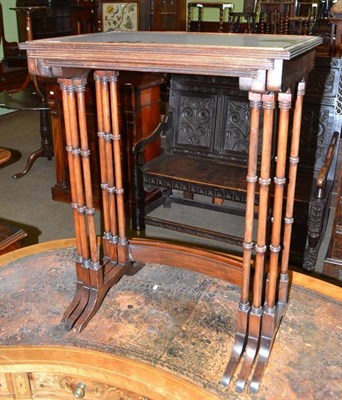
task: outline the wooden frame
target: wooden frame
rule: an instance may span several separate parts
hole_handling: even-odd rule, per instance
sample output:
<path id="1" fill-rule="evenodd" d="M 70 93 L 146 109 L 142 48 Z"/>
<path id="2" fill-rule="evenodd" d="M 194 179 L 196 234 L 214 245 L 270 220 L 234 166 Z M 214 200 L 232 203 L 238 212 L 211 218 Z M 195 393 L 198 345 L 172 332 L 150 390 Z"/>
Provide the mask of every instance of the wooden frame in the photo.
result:
<path id="1" fill-rule="evenodd" d="M 100 12 L 102 24 L 101 29 L 103 32 L 114 31 L 137 31 L 139 28 L 139 1 L 130 1 L 124 0 L 120 1 L 106 0 L 101 0 Z"/>

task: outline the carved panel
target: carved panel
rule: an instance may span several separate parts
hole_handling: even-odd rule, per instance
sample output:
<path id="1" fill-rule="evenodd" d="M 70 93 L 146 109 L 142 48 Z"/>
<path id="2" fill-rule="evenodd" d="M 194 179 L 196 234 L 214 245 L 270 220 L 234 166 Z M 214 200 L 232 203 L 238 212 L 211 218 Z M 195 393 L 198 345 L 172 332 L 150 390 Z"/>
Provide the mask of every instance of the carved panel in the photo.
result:
<path id="1" fill-rule="evenodd" d="M 53 374 L 50 374 L 37 373 L 32 375 L 32 387 L 35 398 L 58 398 L 63 399 L 70 398 L 74 398 L 73 391 L 77 385 L 81 382 L 85 384 L 85 398 L 90 399 L 117 400 L 149 400 L 148 398 L 127 390 L 106 383 L 98 382 L 72 376 L 65 376 Z"/>
<path id="2" fill-rule="evenodd" d="M 309 95 L 330 96 L 334 97 L 336 94 L 336 86 L 335 82 L 338 77 L 339 73 L 338 69 L 336 70 L 328 70 L 316 68 L 313 73 L 309 74 L 308 83 L 307 85 L 308 87 L 307 91 Z"/>
<path id="3" fill-rule="evenodd" d="M 151 191 L 155 188 L 171 189 L 183 191 L 187 191 L 195 194 L 218 198 L 240 202 L 246 202 L 246 197 L 245 193 L 234 191 L 230 191 L 227 189 L 222 189 L 209 186 L 201 185 L 190 182 L 173 180 L 166 177 L 161 177 L 149 176 L 148 174 L 144 174 L 144 187 L 146 191 Z"/>
<path id="4" fill-rule="evenodd" d="M 337 58 L 328 58 L 318 57 L 315 61 L 315 67 L 313 71 L 309 74 L 307 85 L 306 94 L 307 92 L 306 100 L 312 101 L 310 99 L 311 96 L 326 97 L 330 97 L 335 98 L 337 94 L 338 84 L 340 77 L 340 73 L 341 61 Z M 314 102 L 318 102 L 315 99 Z"/>
<path id="5" fill-rule="evenodd" d="M 236 152 L 236 151 L 246 153 L 248 152 L 249 136 L 250 122 L 250 109 L 248 103 L 244 101 L 236 101 L 232 100 L 227 102 L 226 106 L 224 133 L 223 138 L 224 138 L 222 150 L 226 151 L 229 150 Z"/>
<path id="6" fill-rule="evenodd" d="M 206 148 L 209 149 L 212 147 L 212 132 L 214 131 L 215 117 L 215 106 L 216 104 L 215 97 L 209 97 L 193 96 L 185 94 L 180 96 L 179 109 L 179 120 L 178 129 L 176 128 L 177 135 L 175 139 L 176 145 Z"/>
<path id="7" fill-rule="evenodd" d="M 340 73 L 340 77 L 338 91 L 336 102 L 336 115 L 338 115 L 340 120 L 342 119 L 342 73 Z"/>
<path id="8" fill-rule="evenodd" d="M 330 114 L 329 110 L 320 110 L 317 108 L 309 107 L 305 107 L 303 111 L 302 124 L 302 131 L 300 147 L 300 166 L 304 166 L 316 169 L 315 170 L 319 169 L 322 164 L 326 149 L 330 141 L 330 137 L 332 133 L 329 129 L 331 122 Z"/>

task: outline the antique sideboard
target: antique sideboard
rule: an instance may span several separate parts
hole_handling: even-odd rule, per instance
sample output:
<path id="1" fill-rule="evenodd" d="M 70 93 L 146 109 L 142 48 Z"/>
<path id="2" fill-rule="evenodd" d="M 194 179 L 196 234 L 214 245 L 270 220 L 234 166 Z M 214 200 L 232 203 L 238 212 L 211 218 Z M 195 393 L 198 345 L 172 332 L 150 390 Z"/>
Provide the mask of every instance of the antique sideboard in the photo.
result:
<path id="1" fill-rule="evenodd" d="M 111 32 L 33 41 L 22 44 L 21 48 L 27 50 L 30 74 L 48 77 L 57 77 L 61 87 L 71 187 L 72 208 L 76 237 L 76 294 L 62 317 L 67 329 L 83 330 L 99 309 L 108 290 L 125 274 L 134 274 L 144 261 L 157 260 L 167 265 L 173 265 L 216 276 L 220 275 L 229 280 L 229 273 L 241 287 L 237 318 L 235 339 L 230 359 L 221 382 L 224 386 L 229 384 L 240 361 L 242 365 L 236 381 L 236 391 L 243 391 L 255 363 L 250 385 L 251 391 L 257 392 L 270 354 L 277 330 L 286 308 L 289 287 L 288 264 L 293 218 L 293 207 L 297 168 L 299 160 L 298 152 L 305 81 L 314 64 L 315 48 L 322 40 L 316 37 L 296 36 L 130 32 Z M 125 222 L 121 136 L 119 127 L 117 79 L 120 70 L 239 77 L 239 89 L 248 91 L 251 110 L 251 122 L 246 183 L 246 209 L 242 267 L 238 274 L 235 259 L 213 268 L 208 268 L 208 263 L 194 258 L 191 248 L 181 254 L 174 249 L 152 246 L 148 243 L 135 252 L 127 237 Z M 91 154 L 88 142 L 85 107 L 85 89 L 90 71 L 94 71 L 96 95 L 98 142 L 101 164 L 101 189 L 103 205 L 103 232 L 99 251 L 94 218 L 94 204 L 89 160 Z M 263 125 L 260 176 L 257 167 L 258 131 L 261 112 L 263 116 Z M 272 204 L 272 225 L 270 235 L 266 227 L 268 217 L 270 185 L 274 185 L 274 198 Z M 256 190 L 259 194 L 256 244 L 252 239 Z M 271 145 L 274 136 L 277 143 L 275 176 L 271 176 Z M 274 112 L 276 105 L 279 109 L 278 130 L 274 132 Z M 290 128 L 290 115 L 294 104 L 293 121 Z M 250 294 L 250 284 L 253 280 L 253 288 Z M 268 278 L 264 285 L 265 270 Z M 255 272 L 252 278 L 252 263 Z"/>

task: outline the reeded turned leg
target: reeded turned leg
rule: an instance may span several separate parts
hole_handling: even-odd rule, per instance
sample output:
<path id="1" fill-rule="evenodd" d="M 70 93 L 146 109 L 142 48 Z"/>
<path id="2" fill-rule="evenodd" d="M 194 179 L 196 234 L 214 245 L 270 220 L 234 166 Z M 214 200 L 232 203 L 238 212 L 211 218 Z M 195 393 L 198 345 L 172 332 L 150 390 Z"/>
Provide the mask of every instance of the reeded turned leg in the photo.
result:
<path id="1" fill-rule="evenodd" d="M 76 293 L 73 300 L 64 315 L 63 320 L 67 329 L 75 328 L 79 332 L 85 327 L 100 307 L 109 288 L 117 282 L 127 270 L 129 265 L 128 254 L 128 244 L 125 232 L 125 221 L 122 180 L 120 137 L 119 130 L 117 88 L 117 72 L 97 71 L 95 75 L 99 134 L 99 146 L 101 165 L 101 182 L 103 207 L 104 231 L 102 240 L 103 260 L 100 261 L 100 250 L 97 244 L 90 165 L 89 158 L 90 154 L 86 122 L 85 97 L 84 98 L 86 79 L 59 79 L 62 91 L 68 156 L 70 175 L 70 181 L 77 249 L 76 273 L 77 277 Z"/>
<path id="2" fill-rule="evenodd" d="M 284 188 L 286 181 L 286 164 L 290 114 L 292 99 L 290 91 L 278 94 L 279 116 L 277 139 L 277 152 L 274 182 L 274 192 L 272 224 L 272 228 L 269 247 L 270 251 L 269 268 L 265 288 L 263 284 L 267 245 L 267 234 L 266 230 L 269 195 L 269 188 L 271 181 L 271 154 L 275 100 L 274 94 L 264 94 L 262 97 L 264 112 L 262 153 L 259 183 L 260 187 L 259 200 L 259 209 L 254 278 L 253 283 L 252 304 L 248 312 L 248 301 L 245 308 L 246 322 L 242 317 L 242 310 L 237 313 L 237 332 L 232 353 L 222 383 L 228 385 L 242 355 L 242 365 L 237 378 L 236 391 L 242 391 L 255 364 L 250 386 L 251 392 L 257 392 L 259 388 L 261 379 L 267 364 L 278 327 L 284 314 L 287 302 L 289 281 L 288 274 L 289 252 L 290 248 L 297 169 L 302 111 L 304 91 L 305 87 L 304 83 L 299 83 L 292 129 L 288 174 L 289 180 L 287 188 L 285 216 L 283 221 Z M 244 265 L 241 299 L 245 298 L 246 285 L 249 281 L 249 276 L 244 276 L 248 269 Z M 250 227 L 245 226 L 245 236 Z M 246 226 L 250 222 L 246 216 Z"/>
<path id="3" fill-rule="evenodd" d="M 268 205 L 269 201 L 269 188 L 271 181 L 270 175 L 271 171 L 272 142 L 275 100 L 275 95 L 271 93 L 262 95 L 264 115 L 262 150 L 260 175 L 259 182 L 259 213 L 258 218 L 257 241 L 255 248 L 256 252 L 255 269 L 253 284 L 253 297 L 251 310 L 249 315 L 248 332 L 247 342 L 242 366 L 236 384 L 236 390 L 241 391 L 243 390 L 258 350 L 262 313 L 263 284 L 267 234 Z"/>
<path id="4" fill-rule="evenodd" d="M 221 383 L 226 386 L 229 384 L 245 347 L 248 325 L 248 319 L 250 308 L 249 299 L 248 301 L 251 267 L 252 251 L 254 247 L 253 240 L 254 209 L 255 201 L 255 190 L 257 178 L 258 139 L 261 102 L 261 95 L 250 92 L 249 96 L 251 111 L 251 116 L 250 135 L 247 180 L 246 215 L 245 216 L 245 227 L 243 247 L 243 274 L 240 300 L 237 313 L 236 333 L 231 355 L 222 379 Z"/>
<path id="5" fill-rule="evenodd" d="M 270 264 L 270 268 L 267 285 L 265 308 L 262 324 L 261 342 L 260 346 L 259 355 L 250 386 L 252 392 L 257 392 L 259 388 L 261 379 L 267 364 L 270 354 L 275 336 L 285 310 L 287 304 L 289 280 L 288 273 L 289 256 L 293 219 L 293 213 L 295 192 L 299 149 L 303 99 L 305 91 L 305 85 L 302 81 L 298 86 L 292 130 L 292 135 L 289 162 L 288 182 L 284 223 L 283 234 L 283 244 L 282 249 L 280 239 L 281 235 L 282 208 L 284 192 L 286 159 L 287 137 L 289 116 L 289 112 L 291 105 L 291 98 L 290 94 L 283 94 L 279 100 L 279 105 L 281 112 L 279 132 L 279 139 L 275 185 L 275 199 L 272 234 L 270 247 L 271 253 Z M 279 275 L 279 255 L 282 250 L 282 254 L 280 271 Z"/>
<path id="6" fill-rule="evenodd" d="M 291 93 L 281 93 L 278 95 L 279 111 L 279 122 L 278 135 L 276 171 L 274 179 L 275 189 L 274 196 L 271 241 L 270 248 L 270 255 L 269 270 L 266 285 L 266 299 L 263 312 L 260 345 L 258 358 L 251 385 L 251 391 L 257 391 L 260 380 L 270 354 L 271 349 L 276 330 L 276 306 L 275 306 L 277 287 L 279 258 L 279 254 L 281 250 L 280 239 L 281 241 L 282 216 L 284 187 L 286 180 L 285 176 L 286 170 L 286 153 L 289 128 L 289 120 L 291 105 Z"/>

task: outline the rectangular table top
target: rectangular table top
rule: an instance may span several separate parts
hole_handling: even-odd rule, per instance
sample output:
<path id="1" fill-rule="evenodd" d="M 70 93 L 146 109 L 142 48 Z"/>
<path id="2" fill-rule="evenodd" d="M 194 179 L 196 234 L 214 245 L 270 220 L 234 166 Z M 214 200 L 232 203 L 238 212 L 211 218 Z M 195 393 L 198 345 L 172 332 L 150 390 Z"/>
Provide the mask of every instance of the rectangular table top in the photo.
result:
<path id="1" fill-rule="evenodd" d="M 29 65 L 32 71 L 33 65 L 38 61 L 46 67 L 90 68 L 144 71 L 171 72 L 204 74 L 228 76 L 250 76 L 258 70 L 273 70 L 276 61 L 291 60 L 309 52 L 321 43 L 321 38 L 312 36 L 279 35 L 206 33 L 172 32 L 107 32 L 101 33 L 37 40 L 20 44 L 20 48 L 28 51 Z M 48 74 L 41 69 L 36 74 Z"/>

